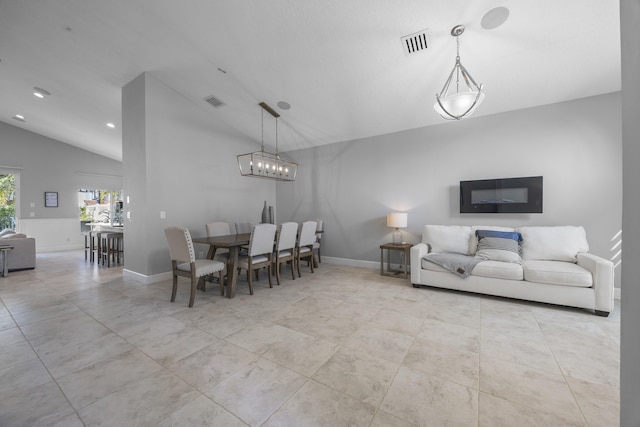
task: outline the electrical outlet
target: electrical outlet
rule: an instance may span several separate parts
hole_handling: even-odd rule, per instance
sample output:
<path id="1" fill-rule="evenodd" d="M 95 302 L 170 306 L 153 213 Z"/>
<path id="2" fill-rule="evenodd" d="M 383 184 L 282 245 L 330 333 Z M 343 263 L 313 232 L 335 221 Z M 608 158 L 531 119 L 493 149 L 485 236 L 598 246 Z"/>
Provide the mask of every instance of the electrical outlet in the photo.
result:
<path id="1" fill-rule="evenodd" d="M 30 212 L 30 217 L 35 217 L 35 212 Z"/>

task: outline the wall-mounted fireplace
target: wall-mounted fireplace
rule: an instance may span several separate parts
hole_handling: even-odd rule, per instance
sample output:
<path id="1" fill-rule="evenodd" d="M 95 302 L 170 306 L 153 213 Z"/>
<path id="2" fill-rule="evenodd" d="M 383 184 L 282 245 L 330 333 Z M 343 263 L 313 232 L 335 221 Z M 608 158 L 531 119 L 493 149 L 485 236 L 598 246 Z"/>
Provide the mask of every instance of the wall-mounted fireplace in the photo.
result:
<path id="1" fill-rule="evenodd" d="M 543 176 L 529 177 L 460 181 L 460 213 L 543 213 Z"/>

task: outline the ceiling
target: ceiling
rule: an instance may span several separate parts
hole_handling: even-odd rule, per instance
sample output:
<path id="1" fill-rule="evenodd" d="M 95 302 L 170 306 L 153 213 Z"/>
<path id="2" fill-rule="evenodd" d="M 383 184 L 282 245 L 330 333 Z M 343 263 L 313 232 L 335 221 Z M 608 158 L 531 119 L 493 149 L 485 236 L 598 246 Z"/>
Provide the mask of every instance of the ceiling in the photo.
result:
<path id="1" fill-rule="evenodd" d="M 475 112 L 474 117 L 618 91 L 621 87 L 619 0 L 522 0 L 518 1 L 408 0 L 186 0 L 40 0 L 26 1 L 0 0 L 0 121 L 121 161 L 121 88 L 145 70 L 199 106 L 212 121 L 221 120 L 243 136 L 260 143 L 259 102 L 264 101 L 279 112 L 279 149 L 285 151 L 444 123 L 433 109 L 436 96 L 454 65 L 456 42 L 449 32 L 454 25 L 464 24 L 467 31 L 460 37 L 462 62 L 477 82 L 485 84 L 486 100 Z M 400 37 L 428 28 L 431 46 L 419 53 L 405 56 Z M 486 12 L 500 5 L 511 11 L 506 22 L 495 29 L 485 30 L 480 23 Z M 213 94 L 227 105 L 216 109 L 202 99 Z M 52 94 L 43 100 L 33 96 L 33 86 L 45 89 Z M 279 100 L 291 104 L 289 111 L 276 108 Z M 24 123 L 11 118 L 18 113 L 26 117 Z M 114 130 L 106 126 L 107 121 L 115 124 Z"/>

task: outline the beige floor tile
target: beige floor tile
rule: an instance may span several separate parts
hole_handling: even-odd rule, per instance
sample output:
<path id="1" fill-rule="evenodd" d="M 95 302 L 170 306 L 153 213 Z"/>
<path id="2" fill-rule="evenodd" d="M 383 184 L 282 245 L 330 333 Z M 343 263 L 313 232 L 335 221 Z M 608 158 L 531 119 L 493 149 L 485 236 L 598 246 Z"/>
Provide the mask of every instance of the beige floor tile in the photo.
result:
<path id="1" fill-rule="evenodd" d="M 380 407 L 383 410 L 406 421 L 419 425 L 447 425 L 466 426 L 477 425 L 478 419 L 478 391 L 470 388 L 405 367 L 401 367 Z"/>
<path id="2" fill-rule="evenodd" d="M 26 341 L 22 331 L 16 327 L 5 329 L 0 331 L 0 349 L 5 346 L 6 346 Z"/>
<path id="3" fill-rule="evenodd" d="M 247 425 L 239 419 L 220 406 L 203 396 L 201 396 L 184 406 L 159 423 L 156 427 L 181 427 L 185 426 L 194 427 L 209 427 L 213 426 L 236 427 L 242 427 Z"/>
<path id="4" fill-rule="evenodd" d="M 310 377 L 326 362 L 331 358 L 339 347 L 337 344 L 300 333 L 297 333 L 286 338 L 281 342 L 271 348 L 262 356 L 287 368 L 297 372 L 305 376 Z"/>
<path id="5" fill-rule="evenodd" d="M 168 365 L 167 368 L 191 385 L 202 391 L 209 389 L 235 373 L 247 365 L 257 360 L 258 356 L 235 345 L 218 338 L 213 338 L 213 343 L 195 352 Z"/>
<path id="6" fill-rule="evenodd" d="M 609 426 L 614 427 L 619 425 L 620 411 L 620 398 L 619 387 L 615 386 L 591 383 L 579 380 L 568 379 L 569 385 L 584 416 L 590 426 Z"/>
<path id="7" fill-rule="evenodd" d="M 480 390 L 485 393 L 508 400 L 514 403 L 531 408 L 538 411 L 556 415 L 578 423 L 583 419 L 572 393 L 562 375 L 534 369 L 519 364 L 515 364 L 503 361 L 497 361 L 481 357 L 480 370 Z"/>
<path id="8" fill-rule="evenodd" d="M 80 409 L 118 390 L 131 382 L 140 380 L 161 369 L 161 366 L 139 351 L 134 349 L 120 354 L 71 373 L 57 379 L 58 383 L 71 403 L 76 409 Z"/>
<path id="9" fill-rule="evenodd" d="M 16 394 L 6 399 L 0 400 L 0 425 L 5 426 L 27 426 L 31 427 L 55 425 L 59 421 L 73 414 L 73 409 L 55 383 L 51 380 L 50 382 L 27 389 L 23 390 Z"/>
<path id="10" fill-rule="evenodd" d="M 374 355 L 345 347 L 341 347 L 313 376 L 314 380 L 362 401 L 376 407 L 380 404 L 399 368 L 399 364 L 391 363 Z"/>
<path id="11" fill-rule="evenodd" d="M 265 421 L 292 395 L 306 382 L 307 378 L 290 370 L 262 358 L 246 366 L 236 373 L 208 391 L 205 394 L 249 425 L 260 425 Z"/>
<path id="12" fill-rule="evenodd" d="M 356 349 L 397 364 L 401 363 L 413 341 L 413 337 L 391 331 L 365 326 L 344 340 L 343 345 L 350 348 Z"/>
<path id="13" fill-rule="evenodd" d="M 134 348 L 123 339 L 112 333 L 110 333 L 93 340 L 74 345 L 61 348 L 59 351 L 40 355 L 42 361 L 54 378 L 58 378 L 82 368 L 98 362 L 118 355 Z"/>
<path id="14" fill-rule="evenodd" d="M 359 400 L 343 394 L 331 388 L 310 380 L 280 408 L 264 425 L 264 427 L 287 426 L 323 427 L 327 426 L 338 427 L 361 427 L 369 426 L 374 415 L 376 408 Z"/>
<path id="15" fill-rule="evenodd" d="M 479 427 L 511 427 L 515 426 L 522 427 L 555 426 L 570 427 L 587 427 L 586 423 L 578 419 L 570 419 L 564 418 L 560 415 L 548 413 L 535 409 L 484 393 L 480 393 L 479 404 Z M 609 426 L 613 424 L 593 424 L 596 425 Z"/>
<path id="16" fill-rule="evenodd" d="M 141 350 L 162 365 L 166 367 L 178 360 L 190 355 L 214 342 L 217 339 L 211 335 L 196 328 L 188 327 L 179 331 L 168 334 L 158 338 L 152 342 L 146 342 L 142 345 L 136 344 Z M 134 342 L 131 338 L 129 342 Z"/>
<path id="17" fill-rule="evenodd" d="M 216 310 L 207 318 L 200 319 L 192 323 L 192 325 L 217 337 L 224 338 L 250 325 L 254 324 L 256 320 L 252 318 L 240 315 L 231 310 Z"/>
<path id="18" fill-rule="evenodd" d="M 26 362 L 37 358 L 38 356 L 26 340 L 24 340 L 0 347 L 0 370 Z"/>
<path id="19" fill-rule="evenodd" d="M 407 421 L 401 419 L 381 410 L 378 410 L 375 415 L 370 427 L 415 427 L 416 425 Z"/>
<path id="20" fill-rule="evenodd" d="M 403 361 L 403 365 L 410 368 L 475 389 L 479 388 L 479 355 L 476 353 L 467 352 L 453 347 L 420 338 L 416 338 Z"/>
<path id="21" fill-rule="evenodd" d="M 52 380 L 51 376 L 42 364 L 39 359 L 35 359 L 0 370 L 0 400 L 7 398 L 20 393 L 26 389 L 39 386 L 51 382 Z"/>
<path id="22" fill-rule="evenodd" d="M 367 322 L 369 326 L 398 333 L 412 337 L 416 336 L 420 329 L 422 323 L 422 319 L 397 310 L 384 307 L 382 308 Z"/>
<path id="23" fill-rule="evenodd" d="M 426 318 L 429 319 L 438 320 L 446 323 L 464 326 L 470 328 L 476 329 L 480 327 L 480 310 L 469 310 L 467 304 L 457 305 L 444 305 L 435 303 L 437 304 L 432 304 L 427 313 Z"/>
<path id="24" fill-rule="evenodd" d="M 96 426 L 154 425 L 185 405 L 197 398 L 199 394 L 194 389 L 174 375 L 166 371 L 159 371 L 141 380 L 132 382 L 115 392 L 83 408 L 78 411 L 85 424 Z"/>
<path id="25" fill-rule="evenodd" d="M 232 334 L 226 337 L 226 340 L 235 344 L 247 350 L 260 355 L 266 352 L 289 337 L 301 335 L 300 333 L 285 327 L 267 322 L 256 320 L 255 322 Z"/>
<path id="26" fill-rule="evenodd" d="M 478 353 L 480 349 L 480 328 L 472 328 L 465 326 L 440 321 L 433 319 L 425 319 L 417 336 L 426 339 L 450 346 L 464 351 Z"/>

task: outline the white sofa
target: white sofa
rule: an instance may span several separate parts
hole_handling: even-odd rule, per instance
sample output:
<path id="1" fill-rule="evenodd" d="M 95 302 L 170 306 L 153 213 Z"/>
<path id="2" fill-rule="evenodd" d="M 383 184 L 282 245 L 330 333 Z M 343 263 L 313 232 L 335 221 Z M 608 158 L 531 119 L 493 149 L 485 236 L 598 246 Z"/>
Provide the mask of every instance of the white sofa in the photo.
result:
<path id="1" fill-rule="evenodd" d="M 5 229 L 5 230 L 0 231 L 0 246 L 8 245 L 13 247 L 13 249 L 7 252 L 8 270 L 34 269 L 36 264 L 36 254 L 35 239 L 28 237 L 24 234 L 16 233 L 12 230 Z"/>
<path id="2" fill-rule="evenodd" d="M 414 287 L 430 286 L 581 308 L 594 310 L 597 315 L 606 316 L 614 309 L 614 267 L 612 262 L 589 253 L 589 248 L 584 228 L 579 226 L 531 227 L 510 228 L 495 226 L 457 226 L 425 225 L 421 242 L 411 248 L 411 281 Z M 469 276 L 465 278 L 425 259 L 429 253 L 452 253 L 481 258 L 479 263 L 472 268 Z M 507 257 L 502 256 L 500 250 L 479 250 L 476 230 L 486 230 L 498 231 L 500 235 L 521 236 L 518 246 L 519 254 L 506 251 Z M 481 235 L 488 233 L 481 231 Z"/>

